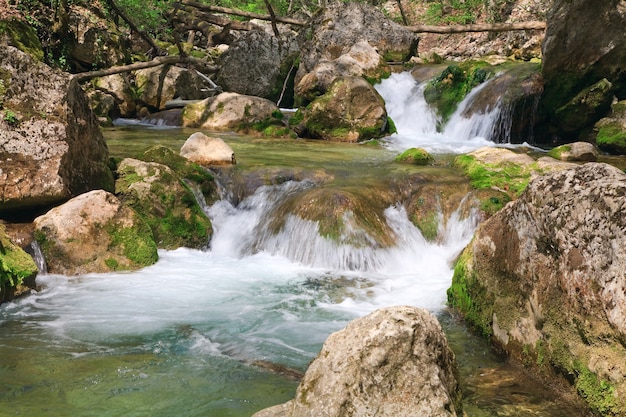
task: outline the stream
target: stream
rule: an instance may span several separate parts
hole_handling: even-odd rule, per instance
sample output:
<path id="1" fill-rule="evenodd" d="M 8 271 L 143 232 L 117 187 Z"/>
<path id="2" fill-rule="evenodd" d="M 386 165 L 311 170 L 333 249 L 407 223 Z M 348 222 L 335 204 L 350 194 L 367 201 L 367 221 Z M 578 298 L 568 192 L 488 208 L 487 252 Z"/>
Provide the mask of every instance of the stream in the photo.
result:
<path id="1" fill-rule="evenodd" d="M 409 220 L 403 207 L 393 204 L 383 212 L 387 223 L 398 239 L 393 246 L 382 248 L 350 247 L 321 237 L 314 222 L 290 220 L 279 234 L 267 235 L 258 230 L 284 196 L 312 185 L 305 181 L 288 181 L 273 185 L 263 185 L 237 202 L 224 198 L 207 209 L 215 228 L 209 250 L 180 249 L 160 252 L 157 264 L 135 272 L 81 275 L 76 277 L 48 274 L 38 276 L 39 291 L 0 307 L 0 416 L 182 416 L 242 417 L 293 398 L 300 377 L 329 334 L 343 328 L 350 320 L 387 305 L 408 304 L 426 308 L 438 316 L 458 358 L 467 416 L 584 416 L 583 412 L 496 355 L 482 339 L 472 335 L 445 307 L 446 291 L 450 284 L 454 259 L 471 238 L 479 220 L 475 214 L 454 213 L 440 226 L 439 239 L 430 243 Z M 439 154 L 455 154 L 495 143 L 478 133 L 488 131 L 487 115 L 437 134 L 435 117 L 419 99 L 420 89 L 400 73 L 379 87 L 400 133 L 389 138 L 384 148 L 363 145 L 327 143 L 318 141 L 250 138 L 232 134 L 219 135 L 234 149 L 238 163 L 231 175 L 271 169 L 298 169 L 324 173 L 334 178 L 324 187 L 382 187 L 386 178 L 418 173 L 443 181 L 459 175 L 445 163 L 432 167 L 413 167 L 392 162 L 400 150 L 417 145 Z M 104 130 L 112 157 L 133 155 L 158 143 L 177 150 L 194 130 L 125 125 Z"/>

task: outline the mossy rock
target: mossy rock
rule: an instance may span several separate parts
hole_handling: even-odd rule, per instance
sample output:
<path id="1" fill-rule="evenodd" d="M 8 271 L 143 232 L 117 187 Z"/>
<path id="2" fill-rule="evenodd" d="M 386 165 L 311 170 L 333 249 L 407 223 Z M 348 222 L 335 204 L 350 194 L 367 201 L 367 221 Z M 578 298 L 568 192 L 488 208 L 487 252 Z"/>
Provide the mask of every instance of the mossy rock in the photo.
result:
<path id="1" fill-rule="evenodd" d="M 168 166 L 153 162 L 146 162 L 133 159 L 125 159 L 120 164 L 117 171 L 116 192 L 124 203 L 132 207 L 149 226 L 158 248 L 173 249 L 180 247 L 201 248 L 207 247 L 212 232 L 212 224 L 200 206 L 190 185 L 184 181 Z"/>
<path id="2" fill-rule="evenodd" d="M 598 133 L 596 137 L 596 144 L 601 150 L 611 154 L 620 155 L 626 154 L 626 129 L 617 121 L 612 121 L 602 122 L 602 121 L 598 123 Z"/>
<path id="3" fill-rule="evenodd" d="M 555 159 L 559 160 L 563 159 L 563 154 L 571 151 L 571 146 L 567 145 L 562 145 L 551 149 L 547 154 L 549 156 Z"/>
<path id="4" fill-rule="evenodd" d="M 42 45 L 35 30 L 25 22 L 16 20 L 0 20 L 0 38 L 5 36 L 9 39 L 9 44 L 30 55 L 39 61 L 43 61 L 44 55 Z"/>
<path id="5" fill-rule="evenodd" d="M 458 105 L 473 88 L 482 83 L 490 77 L 493 70 L 488 63 L 480 61 L 469 61 L 462 63 L 448 66 L 440 75 L 428 83 L 424 91 L 425 100 L 432 106 L 436 108 L 444 123 L 448 120 L 455 111 Z"/>
<path id="6" fill-rule="evenodd" d="M 398 155 L 395 159 L 396 162 L 406 163 L 421 166 L 426 166 L 432 164 L 434 160 L 433 156 L 431 155 L 425 150 L 421 148 L 410 148 L 403 152 L 402 154 Z"/>
<path id="7" fill-rule="evenodd" d="M 34 285 L 34 279 L 38 271 L 38 269 L 31 256 L 18 246 L 12 243 L 6 233 L 4 226 L 0 224 L 0 303 L 12 298 L 14 295 L 23 291 L 29 286 Z"/>
<path id="8" fill-rule="evenodd" d="M 458 155 L 454 161 L 454 165 L 462 169 L 466 176 L 468 176 L 473 187 L 479 190 L 486 189 L 495 189 L 503 191 L 513 197 L 518 197 L 526 187 L 531 177 L 534 166 L 527 166 L 508 161 L 496 163 L 484 163 L 474 156 L 470 155 Z"/>

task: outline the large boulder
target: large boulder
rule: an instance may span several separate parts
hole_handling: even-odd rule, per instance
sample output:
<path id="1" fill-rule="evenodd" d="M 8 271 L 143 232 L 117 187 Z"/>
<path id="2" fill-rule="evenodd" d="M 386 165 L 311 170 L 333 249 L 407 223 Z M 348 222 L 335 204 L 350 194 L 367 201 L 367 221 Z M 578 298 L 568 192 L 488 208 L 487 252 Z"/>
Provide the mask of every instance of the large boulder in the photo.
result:
<path id="1" fill-rule="evenodd" d="M 626 39 L 623 35 L 623 29 L 626 25 L 626 0 L 611 0 L 600 2 L 593 0 L 556 0 L 547 17 L 547 27 L 543 47 L 543 74 L 545 81 L 545 89 L 542 99 L 542 107 L 551 129 L 549 134 L 559 139 L 567 134 L 563 127 L 567 128 L 569 119 L 575 121 L 577 131 L 589 129 L 601 116 L 602 112 L 607 111 L 611 101 L 604 100 L 596 101 L 598 105 L 592 112 L 584 112 L 584 118 L 569 117 L 571 113 L 562 108 L 570 103 L 575 107 L 587 92 L 609 89 L 604 95 L 615 94 L 620 99 L 626 98 L 626 70 L 623 64 L 626 60 Z M 596 84 L 604 79 L 602 86 Z M 551 136 L 545 140 L 554 140 Z"/>
<path id="2" fill-rule="evenodd" d="M 262 30 L 251 30 L 236 40 L 220 58 L 220 69 L 217 76 L 217 83 L 226 91 L 230 91 L 245 95 L 263 97 L 277 103 L 281 96 L 285 79 L 289 76 L 299 51 L 295 36 L 291 32 L 283 31 L 283 36 L 279 38 Z M 290 106 L 293 102 L 293 97 L 285 97 L 281 102 L 281 106 Z"/>
<path id="3" fill-rule="evenodd" d="M 188 100 L 204 99 L 208 95 L 206 91 L 207 85 L 203 78 L 198 75 L 195 71 L 174 66 L 167 65 L 165 66 L 155 67 L 139 70 L 135 72 L 135 90 L 137 97 L 137 102 L 145 106 L 151 111 L 165 110 L 167 102 L 177 98 Z"/>
<path id="4" fill-rule="evenodd" d="M 323 60 L 332 61 L 349 52 L 352 47 L 359 42 L 366 41 L 371 47 L 375 48 L 385 61 L 401 62 L 406 61 L 417 53 L 417 48 L 419 37 L 414 33 L 389 19 L 379 10 L 367 3 L 357 2 L 335 2 L 317 13 L 306 28 L 301 31 L 301 47 L 300 64 L 296 77 L 296 86 L 306 74 L 310 72 Z"/>
<path id="5" fill-rule="evenodd" d="M 119 165 L 117 170 L 116 193 L 123 202 L 134 209 L 151 229 L 158 248 L 175 249 L 179 247 L 204 248 L 208 245 L 212 230 L 211 222 L 202 209 L 197 200 L 192 188 L 192 183 L 186 182 L 173 170 L 167 166 L 156 162 L 146 162 L 126 157 Z"/>
<path id="6" fill-rule="evenodd" d="M 557 375 L 570 382 L 578 393 L 598 415 L 613 416 L 626 414 L 626 297 L 626 216 L 626 174 L 608 164 L 588 163 L 577 167 L 540 177 L 531 182 L 523 194 L 479 227 L 474 239 L 461 255 L 456 265 L 452 285 L 448 292 L 448 303 L 462 312 L 466 320 L 513 357 L 549 376 Z"/>
<path id="7" fill-rule="evenodd" d="M 108 165 L 108 149 L 84 93 L 79 84 L 68 75 L 55 71 L 24 53 L 10 46 L 0 46 L 0 102 L 4 103 L 0 115 L 0 182 L 4 185 L 0 192 L 0 212 L 19 211 L 23 214 L 27 211 L 51 206 L 74 196 L 93 189 L 113 190 L 113 177 Z"/>
<path id="8" fill-rule="evenodd" d="M 389 69 L 382 57 L 375 48 L 370 45 L 367 41 L 360 41 L 352 46 L 346 53 L 332 60 L 326 59 L 321 59 L 319 63 L 308 73 L 303 76 L 295 87 L 295 92 L 298 97 L 308 103 L 326 92 L 335 79 L 342 76 L 362 76 L 373 80 L 377 80 L 389 74 Z"/>
<path id="9" fill-rule="evenodd" d="M 282 114 L 276 104 L 266 99 L 229 92 L 220 94 L 196 103 L 190 104 L 185 107 L 183 113 L 183 127 L 193 127 L 216 131 L 247 131 L 261 125 L 270 124 L 274 122 L 282 124 Z"/>
<path id="10" fill-rule="evenodd" d="M 94 190 L 76 197 L 38 217 L 34 221 L 35 237 L 41 248 L 47 263 L 48 272 L 67 275 L 75 275 L 95 272 L 99 273 L 122 270 L 135 270 L 155 263 L 158 259 L 157 249 L 149 227 L 132 209 L 125 205 L 114 195 L 102 190 Z"/>
<path id="11" fill-rule="evenodd" d="M 315 100 L 308 106 L 299 110 L 290 120 L 290 124 L 300 136 L 340 142 L 356 142 L 383 137 L 388 131 L 389 127 L 387 114 L 384 101 L 372 85 L 360 77 L 350 76 L 336 78 L 325 94 Z"/>
<path id="12" fill-rule="evenodd" d="M 365 317 L 350 322 L 346 328 L 329 336 L 317 357 L 311 364 L 297 389 L 295 398 L 288 402 L 256 413 L 253 417 L 413 417 L 455 416 L 462 415 L 459 387 L 456 376 L 455 358 L 436 318 L 426 310 L 407 306 L 397 306 L 378 310 Z"/>

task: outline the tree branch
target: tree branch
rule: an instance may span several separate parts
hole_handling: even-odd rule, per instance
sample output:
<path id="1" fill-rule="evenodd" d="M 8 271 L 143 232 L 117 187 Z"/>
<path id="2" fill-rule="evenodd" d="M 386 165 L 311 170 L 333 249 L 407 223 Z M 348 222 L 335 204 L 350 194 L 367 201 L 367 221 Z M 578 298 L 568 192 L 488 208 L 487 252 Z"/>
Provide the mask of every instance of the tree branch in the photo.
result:
<path id="1" fill-rule="evenodd" d="M 546 22 L 536 21 L 532 21 L 528 22 L 506 23 L 480 24 L 460 25 L 438 26 L 421 25 L 407 26 L 406 28 L 411 31 L 417 33 L 434 33 L 447 34 L 454 33 L 477 32 L 501 32 L 519 30 L 545 30 L 546 26 Z"/>

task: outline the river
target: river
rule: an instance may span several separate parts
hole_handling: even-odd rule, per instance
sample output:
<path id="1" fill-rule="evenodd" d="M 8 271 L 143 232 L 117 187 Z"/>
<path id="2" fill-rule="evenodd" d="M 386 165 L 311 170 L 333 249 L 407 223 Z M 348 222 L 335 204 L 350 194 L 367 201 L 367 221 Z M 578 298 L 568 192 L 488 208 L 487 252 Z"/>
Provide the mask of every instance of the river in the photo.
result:
<path id="1" fill-rule="evenodd" d="M 321 238 L 314 222 L 293 220 L 279 233 L 270 236 L 261 227 L 282 197 L 309 185 L 306 181 L 291 181 L 260 187 L 240 201 L 220 200 L 208 209 L 215 231 L 208 250 L 179 249 L 159 252 L 159 263 L 132 273 L 90 274 L 74 277 L 49 274 L 38 276 L 39 291 L 0 307 L 0 416 L 203 416 L 222 417 L 248 416 L 263 408 L 293 398 L 300 373 L 304 372 L 329 334 L 344 327 L 347 322 L 383 306 L 409 304 L 428 309 L 440 318 L 459 360 L 468 416 L 577 416 L 581 412 L 497 356 L 482 340 L 471 335 L 445 308 L 446 290 L 450 284 L 454 259 L 471 238 L 478 222 L 477 216 L 454 214 L 440 227 L 440 238 L 431 243 L 424 238 L 400 205 L 391 205 L 384 212 L 387 223 L 399 238 L 392 247 L 374 249 L 340 244 Z M 467 126 L 453 135 L 435 132 L 436 118 L 419 100 L 420 88 L 398 74 L 378 88 L 389 103 L 401 100 L 395 108 L 387 104 L 400 133 L 390 138 L 384 148 L 300 140 L 253 139 L 235 135 L 221 135 L 234 149 L 241 173 L 271 168 L 323 171 L 334 178 L 329 187 L 377 187 L 381 179 L 410 171 L 423 172 L 436 178 L 447 178 L 453 171 L 446 165 L 424 168 L 403 166 L 392 161 L 400 150 L 420 145 L 436 153 L 458 153 L 494 143 Z M 120 126 L 104 131 L 113 156 L 126 156 L 158 143 L 178 150 L 193 130 Z M 477 121 L 460 121 L 484 130 L 484 118 Z"/>

